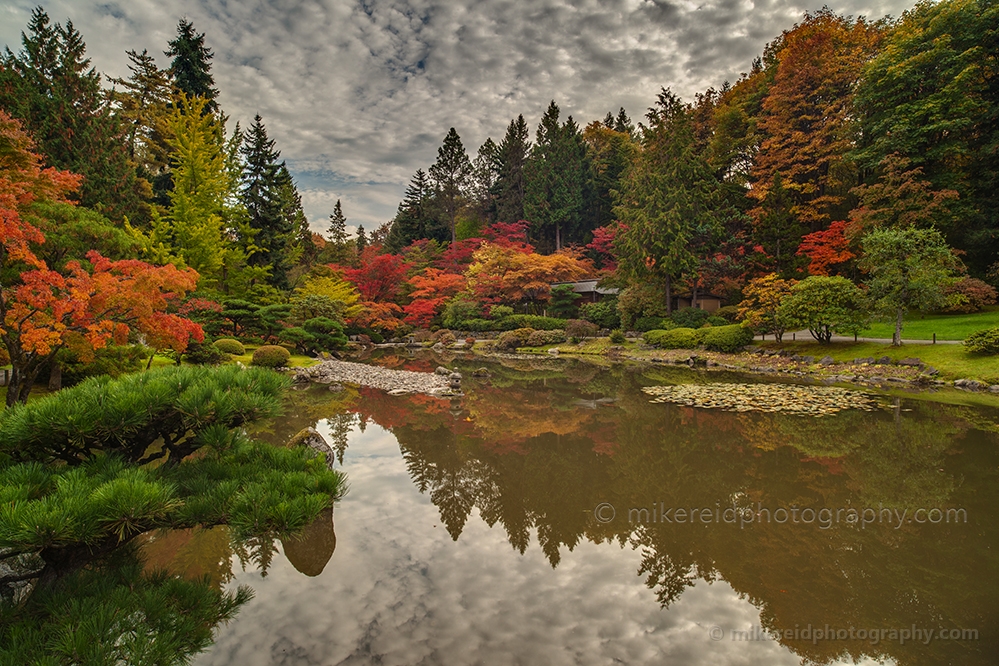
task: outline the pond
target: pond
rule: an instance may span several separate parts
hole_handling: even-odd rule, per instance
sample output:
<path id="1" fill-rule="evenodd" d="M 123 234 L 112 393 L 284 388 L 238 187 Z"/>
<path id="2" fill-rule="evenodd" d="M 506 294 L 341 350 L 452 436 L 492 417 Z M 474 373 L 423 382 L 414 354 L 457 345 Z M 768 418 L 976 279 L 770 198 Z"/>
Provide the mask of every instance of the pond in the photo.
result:
<path id="1" fill-rule="evenodd" d="M 466 396 L 452 401 L 351 388 L 335 393 L 320 385 L 290 392 L 285 415 L 253 433 L 278 445 L 313 423 L 335 447 L 351 486 L 345 500 L 298 538 L 247 547 L 233 542 L 225 528 L 152 534 L 143 545 L 148 564 L 188 575 L 208 575 L 218 586 L 250 585 L 256 593 L 196 664 L 612 664 L 616 663 L 771 664 L 823 663 L 987 664 L 999 653 L 999 410 L 918 396 L 867 395 L 866 409 L 737 411 L 721 399 L 712 409 L 660 400 L 644 387 L 694 383 L 727 396 L 745 377 L 658 366 L 613 366 L 542 358 L 451 362 L 464 373 Z M 431 371 L 439 358 L 380 356 L 370 362 Z M 482 365 L 490 377 L 470 377 Z"/>

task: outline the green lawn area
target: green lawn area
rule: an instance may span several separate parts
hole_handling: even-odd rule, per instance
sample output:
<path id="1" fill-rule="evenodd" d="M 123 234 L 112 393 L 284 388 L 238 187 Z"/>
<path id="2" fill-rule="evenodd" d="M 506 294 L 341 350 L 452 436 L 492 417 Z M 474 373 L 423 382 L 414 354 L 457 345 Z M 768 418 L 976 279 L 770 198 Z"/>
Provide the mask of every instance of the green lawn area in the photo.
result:
<path id="1" fill-rule="evenodd" d="M 932 314 L 910 313 L 904 323 L 902 334 L 903 339 L 930 340 L 935 332 L 938 340 L 963 340 L 971 333 L 986 328 L 999 327 L 999 306 L 990 306 L 981 312 L 969 314 Z M 894 323 L 876 323 L 860 334 L 861 337 L 884 338 L 891 338 L 894 331 Z"/>
<path id="2" fill-rule="evenodd" d="M 765 347 L 782 348 L 797 354 L 814 356 L 816 360 L 827 354 L 838 361 L 846 361 L 858 358 L 887 356 L 893 360 L 914 357 L 939 370 L 941 379 L 952 379 L 962 378 L 975 379 L 993 384 L 999 384 L 999 356 L 986 356 L 967 353 L 962 345 L 903 345 L 897 348 L 885 344 L 871 343 L 836 342 L 826 345 L 821 345 L 814 341 L 785 342 L 779 346 L 774 342 L 768 341 L 760 344 Z"/>

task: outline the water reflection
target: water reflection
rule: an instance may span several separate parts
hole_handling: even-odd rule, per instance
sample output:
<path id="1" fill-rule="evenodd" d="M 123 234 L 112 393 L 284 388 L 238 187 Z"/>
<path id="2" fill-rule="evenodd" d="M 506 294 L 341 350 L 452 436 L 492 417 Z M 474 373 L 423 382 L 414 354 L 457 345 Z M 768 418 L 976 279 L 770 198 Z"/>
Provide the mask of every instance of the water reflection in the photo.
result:
<path id="1" fill-rule="evenodd" d="M 522 586 L 484 588 L 470 573 L 485 577 L 494 563 L 517 567 L 484 545 L 499 529 L 517 557 L 531 561 L 533 540 L 553 570 L 548 577 L 534 569 L 524 585 L 538 588 L 601 562 L 625 563 L 621 585 L 637 572 L 655 599 L 623 602 L 606 590 L 606 603 L 624 613 L 645 607 L 647 630 L 629 633 L 630 648 L 661 657 L 667 650 L 659 639 L 693 616 L 708 590 L 752 603 L 764 631 L 817 627 L 883 629 L 910 627 L 976 629 L 979 640 L 922 642 L 780 639 L 784 654 L 817 663 L 874 659 L 906 664 L 989 663 L 999 647 L 996 634 L 999 564 L 995 556 L 999 459 L 993 409 L 888 398 L 878 413 L 846 412 L 827 418 L 713 411 L 650 402 L 639 388 L 652 383 L 706 379 L 679 369 L 551 365 L 547 360 L 511 360 L 489 366 L 492 377 L 472 380 L 464 366 L 467 396 L 458 404 L 423 396 L 393 396 L 365 389 L 335 394 L 320 386 L 292 394 L 288 414 L 257 434 L 280 441 L 323 418 L 354 485 L 346 506 L 347 555 L 330 560 L 336 543 L 331 517 L 314 526 L 303 540 L 281 544 L 286 557 L 298 571 L 313 577 L 335 565 L 373 579 L 347 587 L 323 575 L 315 580 L 338 590 L 340 604 L 377 623 L 337 637 L 346 653 L 358 657 L 366 632 L 393 636 L 395 653 L 395 663 L 448 662 L 426 648 L 439 640 L 428 634 L 433 614 L 443 614 L 455 593 L 473 614 L 484 612 L 468 595 L 516 610 L 529 600 L 548 603 Z M 962 508 L 968 523 L 950 524 L 802 525 L 767 523 L 751 526 L 629 521 L 629 509 L 659 505 L 697 509 L 729 506 L 820 508 Z M 426 524 L 424 507 L 387 479 L 388 460 L 361 448 L 351 462 L 359 432 L 373 423 L 393 435 L 412 487 L 431 503 L 440 523 Z M 205 536 L 202 543 L 214 555 L 179 559 L 190 571 L 210 573 L 226 584 L 224 538 Z M 436 560 L 427 550 L 428 539 L 453 570 L 451 586 L 407 567 Z M 515 623 L 485 641 L 479 624 L 467 631 L 498 650 L 513 644 L 528 627 Z M 417 607 L 376 592 L 395 577 L 407 581 Z M 689 648 L 690 661 L 707 661 L 723 647 L 703 640 Z M 245 637 L 261 619 L 252 613 L 238 619 L 230 635 Z M 615 518 L 602 522 L 592 511 L 604 502 L 616 508 Z M 211 663 L 237 658 L 231 637 Z M 442 528 L 458 549 L 451 553 L 433 535 Z M 590 625 L 608 611 L 588 608 L 583 613 Z M 713 600 L 713 618 L 724 617 L 727 602 Z M 600 664 L 613 655 L 597 647 L 592 661 Z M 589 583 L 603 591 L 610 573 Z M 408 360 L 386 359 L 383 364 L 412 365 Z M 567 621 L 564 608 L 550 629 Z"/>

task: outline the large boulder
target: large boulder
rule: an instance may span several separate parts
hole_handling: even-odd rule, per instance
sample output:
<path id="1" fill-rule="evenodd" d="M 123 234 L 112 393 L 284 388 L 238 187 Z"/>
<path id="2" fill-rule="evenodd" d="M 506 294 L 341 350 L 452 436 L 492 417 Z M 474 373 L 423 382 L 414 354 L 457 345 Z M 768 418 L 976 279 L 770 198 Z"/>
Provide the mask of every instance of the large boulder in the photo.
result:
<path id="1" fill-rule="evenodd" d="M 327 466 L 332 469 L 336 460 L 335 452 L 325 439 L 318 431 L 311 427 L 307 427 L 300 431 L 290 439 L 287 445 L 288 447 L 301 446 L 305 446 L 310 448 L 315 451 L 317 455 L 322 455 L 325 459 Z"/>

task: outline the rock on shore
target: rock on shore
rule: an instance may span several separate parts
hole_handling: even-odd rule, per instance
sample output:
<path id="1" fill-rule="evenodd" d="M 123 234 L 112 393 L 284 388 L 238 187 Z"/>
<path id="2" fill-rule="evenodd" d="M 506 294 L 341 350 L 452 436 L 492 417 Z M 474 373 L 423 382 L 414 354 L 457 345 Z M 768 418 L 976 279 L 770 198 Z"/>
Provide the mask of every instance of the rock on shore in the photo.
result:
<path id="1" fill-rule="evenodd" d="M 432 373 L 389 369 L 366 364 L 334 360 L 327 360 L 308 368 L 297 369 L 294 381 L 303 383 L 312 381 L 325 384 L 342 383 L 350 383 L 384 390 L 394 394 L 421 393 L 438 396 L 450 396 L 459 393 L 452 389 L 452 381 L 449 376 Z"/>

